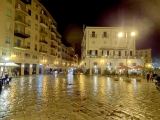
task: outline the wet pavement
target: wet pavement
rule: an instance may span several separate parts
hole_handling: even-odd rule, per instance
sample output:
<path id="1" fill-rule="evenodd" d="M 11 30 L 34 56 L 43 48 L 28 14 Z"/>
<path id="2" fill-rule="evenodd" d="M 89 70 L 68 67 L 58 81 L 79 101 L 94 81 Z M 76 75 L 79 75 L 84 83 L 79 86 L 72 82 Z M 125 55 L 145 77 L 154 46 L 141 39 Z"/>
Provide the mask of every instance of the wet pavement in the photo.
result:
<path id="1" fill-rule="evenodd" d="M 32 76 L 28 76 L 15 78 L 14 77 L 9 86 L 5 85 L 0 95 L 0 120 L 160 120 L 160 91 L 157 90 L 154 83 L 148 83 L 145 79 L 140 82 L 136 82 L 134 78 L 131 83 L 127 83 L 121 79 L 119 81 L 115 81 L 111 78 L 105 76 L 89 75 L 62 75 L 58 76 L 50 75 L 36 75 Z"/>

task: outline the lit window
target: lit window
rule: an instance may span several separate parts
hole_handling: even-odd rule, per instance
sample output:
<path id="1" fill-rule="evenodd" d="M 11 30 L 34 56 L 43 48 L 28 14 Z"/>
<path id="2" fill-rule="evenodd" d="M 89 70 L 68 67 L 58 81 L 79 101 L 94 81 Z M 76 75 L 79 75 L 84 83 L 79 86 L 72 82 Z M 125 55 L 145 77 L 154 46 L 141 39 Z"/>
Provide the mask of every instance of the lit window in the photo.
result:
<path id="1" fill-rule="evenodd" d="M 11 40 L 10 36 L 6 36 L 6 43 L 9 44 L 10 44 L 10 40 Z"/>
<path id="2" fill-rule="evenodd" d="M 11 17 L 11 10 L 7 9 L 7 16 Z"/>
<path id="3" fill-rule="evenodd" d="M 9 29 L 10 31 L 11 27 L 11 23 L 7 21 L 6 24 L 7 29 Z"/>
<path id="4" fill-rule="evenodd" d="M 29 31 L 28 30 L 28 35 L 31 36 L 31 32 Z"/>
<path id="5" fill-rule="evenodd" d="M 39 25 L 35 24 L 35 29 L 38 30 L 38 26 Z"/>
<path id="6" fill-rule="evenodd" d="M 38 10 L 38 5 L 36 3 L 36 10 Z"/>
<path id="7" fill-rule="evenodd" d="M 31 22 L 32 21 L 28 20 L 28 26 L 31 26 Z"/>
<path id="8" fill-rule="evenodd" d="M 4 52 L 2 52 L 2 55 L 6 55 L 6 53 Z"/>

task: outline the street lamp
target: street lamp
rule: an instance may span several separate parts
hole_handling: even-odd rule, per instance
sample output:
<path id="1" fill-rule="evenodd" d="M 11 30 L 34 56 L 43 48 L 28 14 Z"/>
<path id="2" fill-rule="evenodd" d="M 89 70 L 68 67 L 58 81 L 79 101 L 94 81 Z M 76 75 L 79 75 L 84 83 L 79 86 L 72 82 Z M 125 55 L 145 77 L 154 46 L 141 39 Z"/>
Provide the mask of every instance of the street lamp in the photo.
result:
<path id="1" fill-rule="evenodd" d="M 126 46 L 126 73 L 127 71 L 126 76 L 129 77 L 128 72 L 128 31 L 125 32 Z M 118 37 L 122 37 L 123 35 L 123 33 L 121 31 L 118 35 Z M 131 31 L 130 36 L 133 36 L 131 37 L 135 36 L 135 32 L 132 32 Z"/>

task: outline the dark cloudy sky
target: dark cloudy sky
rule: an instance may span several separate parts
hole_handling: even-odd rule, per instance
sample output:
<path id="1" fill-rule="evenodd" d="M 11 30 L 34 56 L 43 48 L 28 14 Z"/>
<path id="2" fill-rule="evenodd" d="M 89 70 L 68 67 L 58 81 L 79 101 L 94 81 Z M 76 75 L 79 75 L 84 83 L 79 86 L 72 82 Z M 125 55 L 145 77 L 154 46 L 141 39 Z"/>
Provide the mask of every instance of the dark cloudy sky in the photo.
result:
<path id="1" fill-rule="evenodd" d="M 83 31 L 83 24 L 85 24 L 85 26 L 97 26 L 112 27 L 110 26 L 117 27 L 122 27 L 129 26 L 134 27 L 137 29 L 138 33 L 136 36 L 136 48 L 139 49 L 144 49 L 151 48 L 153 57 L 158 56 L 160 56 L 159 54 L 159 50 L 160 42 L 159 43 L 160 35 L 160 0 L 97 0 L 73 0 L 75 1 L 67 0 L 40 0 L 43 4 L 51 14 L 58 24 L 57 28 L 59 32 L 62 36 L 62 41 L 65 43 L 74 43 L 76 44 L 77 52 L 80 54 L 78 51 L 80 48 L 80 43 L 82 39 L 83 34 L 82 29 Z"/>

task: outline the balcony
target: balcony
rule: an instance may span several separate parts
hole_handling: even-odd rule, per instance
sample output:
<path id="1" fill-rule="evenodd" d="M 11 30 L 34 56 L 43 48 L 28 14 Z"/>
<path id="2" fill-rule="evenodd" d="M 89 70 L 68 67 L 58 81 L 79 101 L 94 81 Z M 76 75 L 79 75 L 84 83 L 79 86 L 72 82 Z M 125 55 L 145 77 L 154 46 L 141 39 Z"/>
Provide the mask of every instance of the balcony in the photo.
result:
<path id="1" fill-rule="evenodd" d="M 56 31 L 53 29 L 51 29 L 51 33 L 52 35 L 56 35 Z"/>
<path id="2" fill-rule="evenodd" d="M 17 4 L 15 8 L 15 9 L 17 12 L 21 12 L 23 14 L 28 15 L 28 13 L 24 8 L 20 7 L 19 8 Z"/>
<path id="3" fill-rule="evenodd" d="M 31 0 L 21 0 L 22 2 L 26 4 L 30 4 L 31 6 Z"/>
<path id="4" fill-rule="evenodd" d="M 52 22 L 51 27 L 56 28 L 56 27 Z"/>
<path id="5" fill-rule="evenodd" d="M 43 44 L 47 44 L 49 43 L 45 40 L 40 40 L 39 42 Z"/>
<path id="6" fill-rule="evenodd" d="M 25 34 L 25 33 L 21 31 L 15 30 L 14 33 L 14 35 L 22 38 L 29 38 L 31 36 L 29 34 Z"/>
<path id="7" fill-rule="evenodd" d="M 51 54 L 52 56 L 56 56 L 56 54 L 52 53 Z"/>
<path id="8" fill-rule="evenodd" d="M 23 46 L 16 44 L 12 47 L 19 50 L 27 50 L 31 48 L 28 46 Z"/>
<path id="9" fill-rule="evenodd" d="M 56 42 L 57 42 L 55 37 L 51 37 L 51 41 Z"/>
<path id="10" fill-rule="evenodd" d="M 46 28 L 48 28 L 48 26 L 46 22 L 44 21 L 46 20 L 40 20 L 40 25 Z"/>
<path id="11" fill-rule="evenodd" d="M 28 26 L 28 23 L 23 20 L 21 20 L 17 18 L 15 18 L 15 23 L 20 24 L 26 27 Z"/>
<path id="12" fill-rule="evenodd" d="M 41 30 L 39 32 L 44 35 L 47 35 L 49 33 L 45 32 L 47 31 Z"/>
<path id="13" fill-rule="evenodd" d="M 41 54 L 46 54 L 48 52 L 45 50 L 39 50 L 39 52 L 43 53 Z"/>

